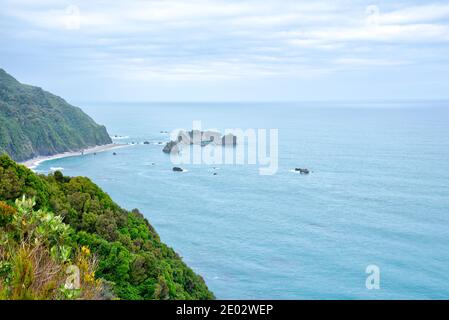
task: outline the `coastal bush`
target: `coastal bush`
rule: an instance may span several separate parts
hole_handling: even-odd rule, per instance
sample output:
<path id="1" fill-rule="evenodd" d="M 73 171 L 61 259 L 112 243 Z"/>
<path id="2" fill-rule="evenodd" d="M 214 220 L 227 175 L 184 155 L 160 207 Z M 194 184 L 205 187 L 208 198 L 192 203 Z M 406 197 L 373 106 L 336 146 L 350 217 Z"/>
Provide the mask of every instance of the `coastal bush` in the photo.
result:
<path id="1" fill-rule="evenodd" d="M 14 214 L 15 216 L 16 211 L 14 208 L 5 203 L 1 201 L 0 202 L 0 227 L 3 227 L 10 223 L 12 221 Z"/>
<path id="2" fill-rule="evenodd" d="M 203 279 L 189 268 L 174 250 L 162 243 L 156 231 L 138 210 L 127 211 L 115 204 L 109 196 L 87 178 L 83 177 L 68 177 L 60 173 L 46 175 L 37 175 L 23 166 L 17 164 L 4 154 L 0 159 L 0 174 L 7 172 L 6 179 L 0 179 L 0 200 L 7 202 L 3 206 L 11 206 L 16 198 L 21 196 L 34 197 L 34 208 L 42 212 L 57 225 L 61 223 L 70 226 L 65 236 L 65 245 L 74 248 L 88 247 L 96 258 L 96 266 L 95 277 L 107 284 L 111 291 L 108 295 L 114 295 L 122 299 L 213 299 L 214 295 L 208 289 Z M 0 206 L 0 222 L 10 216 L 11 209 Z M 49 234 L 47 241 L 53 240 L 47 245 L 57 245 L 57 237 Z M 64 256 L 64 247 L 55 247 L 54 251 Z M 45 235 L 53 229 L 43 231 Z"/>
<path id="3" fill-rule="evenodd" d="M 70 235 L 73 231 L 70 226 L 62 222 L 62 218 L 42 209 L 34 210 L 36 203 L 34 199 L 28 199 L 24 197 L 15 201 L 14 207 L 0 200 L 0 213 L 2 220 L 0 227 L 0 299 L 30 300 L 37 299 L 104 299 L 106 289 L 101 280 L 95 277 L 95 271 L 97 267 L 96 257 L 90 253 L 90 249 L 86 247 L 80 248 L 71 241 Z M 70 288 L 66 286 L 68 267 L 75 267 L 80 276 L 74 288 Z"/>

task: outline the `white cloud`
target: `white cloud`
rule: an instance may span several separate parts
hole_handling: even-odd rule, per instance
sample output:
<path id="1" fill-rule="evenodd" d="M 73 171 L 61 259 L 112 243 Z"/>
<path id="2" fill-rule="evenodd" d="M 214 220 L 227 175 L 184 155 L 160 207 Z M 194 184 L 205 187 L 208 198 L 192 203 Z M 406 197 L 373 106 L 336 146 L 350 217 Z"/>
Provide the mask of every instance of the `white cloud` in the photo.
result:
<path id="1" fill-rule="evenodd" d="M 412 25 L 381 25 L 368 27 L 350 28 L 330 28 L 300 32 L 294 32 L 289 35 L 298 37 L 290 43 L 302 45 L 314 45 L 321 46 L 324 44 L 332 44 L 346 42 L 352 42 L 356 41 L 363 42 L 374 41 L 389 42 L 393 41 L 402 42 L 415 43 L 433 41 L 444 42 L 449 41 L 449 26 L 445 25 L 419 24 Z"/>
<path id="2" fill-rule="evenodd" d="M 390 5 L 379 6 L 378 16 L 367 24 L 366 10 L 370 2 L 358 1 L 353 4 L 343 0 L 314 2 L 286 0 L 211 1 L 201 0 L 184 1 L 166 0 L 113 2 L 107 1 L 55 1 L 1 0 L 3 9 L 0 15 L 0 33 L 6 38 L 29 43 L 79 64 L 96 64 L 99 74 L 137 79 L 172 78 L 186 79 L 195 78 L 230 78 L 252 76 L 269 76 L 275 74 L 317 74 L 361 66 L 392 67 L 402 65 L 393 61 L 407 61 L 410 65 L 423 63 L 429 44 L 449 45 L 449 4 L 408 5 L 401 2 Z M 68 28 L 66 7 L 75 4 L 79 9 L 79 28 Z M 394 60 L 389 59 L 394 46 Z"/>
<path id="3" fill-rule="evenodd" d="M 393 66 L 404 65 L 408 64 L 408 61 L 404 60 L 385 59 L 367 58 L 356 58 L 347 57 L 343 58 L 335 59 L 334 63 L 338 65 L 358 67 L 368 67 L 389 66 Z"/>
<path id="4" fill-rule="evenodd" d="M 426 5 L 407 7 L 391 12 L 380 12 L 379 22 L 382 24 L 404 24 L 427 23 L 432 22 L 443 19 L 449 19 L 449 4 L 432 4 L 430 5 Z"/>

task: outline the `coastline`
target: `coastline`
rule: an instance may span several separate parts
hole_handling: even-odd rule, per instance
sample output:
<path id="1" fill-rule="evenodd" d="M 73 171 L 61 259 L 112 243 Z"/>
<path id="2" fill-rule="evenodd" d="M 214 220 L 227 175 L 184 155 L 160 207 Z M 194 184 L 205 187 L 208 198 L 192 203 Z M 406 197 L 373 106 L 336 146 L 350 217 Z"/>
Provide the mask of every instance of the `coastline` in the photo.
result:
<path id="1" fill-rule="evenodd" d="M 36 157 L 19 163 L 30 169 L 34 169 L 40 164 L 46 161 L 64 158 L 89 154 L 103 152 L 127 146 L 127 144 L 123 144 L 111 143 L 112 144 L 103 145 L 99 146 L 91 147 L 78 151 L 71 151 L 63 153 L 53 155 L 49 156 L 42 156 Z"/>

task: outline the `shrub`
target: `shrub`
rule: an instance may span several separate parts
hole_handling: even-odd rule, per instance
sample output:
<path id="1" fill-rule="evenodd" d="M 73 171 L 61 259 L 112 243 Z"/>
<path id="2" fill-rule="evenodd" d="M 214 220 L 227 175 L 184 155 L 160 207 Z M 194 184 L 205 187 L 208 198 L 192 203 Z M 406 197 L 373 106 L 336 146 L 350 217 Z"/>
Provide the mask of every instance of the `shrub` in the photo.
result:
<path id="1" fill-rule="evenodd" d="M 7 224 L 11 222 L 16 211 L 15 209 L 4 202 L 0 201 L 0 227 L 4 227 Z"/>
<path id="2" fill-rule="evenodd" d="M 1 217 L 7 217 L 6 221 L 0 228 L 0 299 L 101 299 L 106 296 L 102 281 L 94 277 L 97 266 L 96 256 L 91 253 L 88 247 L 79 248 L 70 244 L 70 235 L 73 231 L 69 226 L 62 222 L 62 217 L 43 210 L 33 210 L 35 199 L 28 199 L 24 197 L 15 201 L 17 210 L 1 201 L 0 205 Z M 72 266 L 80 273 L 76 288 L 66 287 L 67 276 L 66 271 Z"/>

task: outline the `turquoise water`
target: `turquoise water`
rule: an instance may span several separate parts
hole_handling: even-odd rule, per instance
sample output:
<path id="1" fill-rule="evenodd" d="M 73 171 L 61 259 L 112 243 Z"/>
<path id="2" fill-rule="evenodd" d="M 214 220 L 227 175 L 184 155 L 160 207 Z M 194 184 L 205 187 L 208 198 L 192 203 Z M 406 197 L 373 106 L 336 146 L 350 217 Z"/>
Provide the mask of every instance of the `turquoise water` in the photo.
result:
<path id="1" fill-rule="evenodd" d="M 449 102 L 353 103 L 243 104 L 87 104 L 82 108 L 98 122 L 106 125 L 110 134 L 126 137 L 115 141 L 124 143 L 150 141 L 150 145 L 140 144 L 112 151 L 45 162 L 36 169 L 46 172 L 52 167 L 62 167 L 66 175 L 85 175 L 105 189 L 117 203 L 128 209 L 139 208 L 156 228 L 164 242 L 175 248 L 192 268 L 204 277 L 208 285 L 219 299 L 360 299 L 449 298 Z M 201 120 L 204 128 L 277 128 L 279 132 L 279 170 L 275 176 L 260 176 L 256 165 L 221 166 L 214 177 L 212 165 L 182 165 L 189 170 L 185 173 L 172 172 L 173 165 L 157 143 L 167 140 L 167 135 L 159 132 L 180 128 L 191 128 L 193 120 Z M 367 290 L 365 268 L 372 263 L 380 268 L 380 290 Z M 296 174 L 289 170 L 296 167 L 306 167 L 314 172 L 307 176 Z"/>

